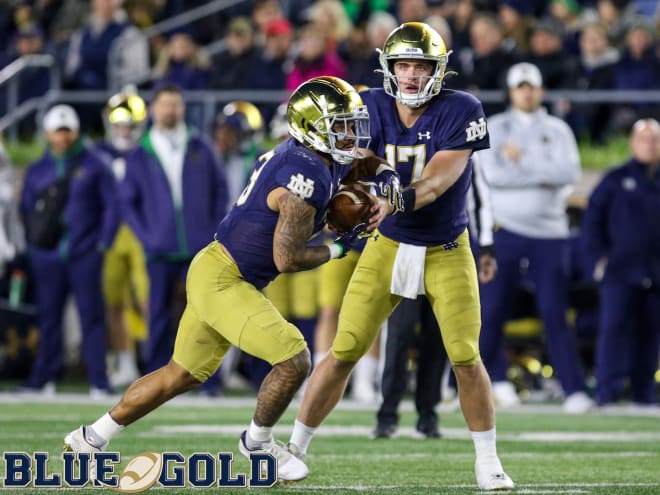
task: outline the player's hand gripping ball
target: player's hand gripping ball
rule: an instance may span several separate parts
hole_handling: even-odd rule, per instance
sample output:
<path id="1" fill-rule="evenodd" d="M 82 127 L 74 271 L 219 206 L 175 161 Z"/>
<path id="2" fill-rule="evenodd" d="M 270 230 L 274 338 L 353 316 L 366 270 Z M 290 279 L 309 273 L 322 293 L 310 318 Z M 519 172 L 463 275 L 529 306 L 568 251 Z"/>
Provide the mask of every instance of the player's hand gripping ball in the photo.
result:
<path id="1" fill-rule="evenodd" d="M 373 204 L 368 194 L 358 189 L 350 187 L 343 187 L 331 199 L 328 209 L 327 221 L 330 227 L 339 234 L 350 232 L 359 224 L 363 223 L 367 223 L 371 215 L 370 209 Z"/>

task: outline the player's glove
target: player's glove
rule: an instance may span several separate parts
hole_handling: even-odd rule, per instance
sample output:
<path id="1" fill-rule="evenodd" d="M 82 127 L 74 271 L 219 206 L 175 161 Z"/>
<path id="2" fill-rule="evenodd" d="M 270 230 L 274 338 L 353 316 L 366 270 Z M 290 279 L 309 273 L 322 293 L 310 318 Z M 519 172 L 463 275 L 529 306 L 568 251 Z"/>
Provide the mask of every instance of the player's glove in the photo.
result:
<path id="1" fill-rule="evenodd" d="M 344 257 L 353 246 L 360 238 L 361 234 L 365 231 L 366 223 L 360 223 L 354 227 L 352 231 L 344 234 L 337 238 L 333 243 L 329 245 L 330 253 L 330 259 L 340 258 Z"/>
<path id="2" fill-rule="evenodd" d="M 376 184 L 379 191 L 382 196 L 388 196 L 391 192 L 399 189 L 400 187 L 400 182 L 398 174 L 393 170 L 388 168 L 383 170 L 379 174 L 374 177 L 374 181 Z"/>

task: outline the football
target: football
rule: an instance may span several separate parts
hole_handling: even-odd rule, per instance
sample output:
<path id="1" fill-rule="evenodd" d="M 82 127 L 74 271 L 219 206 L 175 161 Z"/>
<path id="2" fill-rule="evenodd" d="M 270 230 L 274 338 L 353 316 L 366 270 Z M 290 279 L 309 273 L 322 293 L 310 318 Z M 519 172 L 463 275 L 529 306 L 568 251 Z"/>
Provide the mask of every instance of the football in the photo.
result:
<path id="1" fill-rule="evenodd" d="M 367 194 L 359 189 L 348 187 L 344 187 L 337 192 L 331 199 L 328 209 L 327 222 L 337 233 L 342 234 L 351 231 L 356 225 L 368 221 L 372 204 L 371 200 Z"/>
<path id="2" fill-rule="evenodd" d="M 130 460 L 119 477 L 119 483 L 118 490 L 124 493 L 138 493 L 146 490 L 152 486 L 160 477 L 162 465 L 162 457 L 160 453 L 150 452 L 146 452 L 136 456 Z"/>

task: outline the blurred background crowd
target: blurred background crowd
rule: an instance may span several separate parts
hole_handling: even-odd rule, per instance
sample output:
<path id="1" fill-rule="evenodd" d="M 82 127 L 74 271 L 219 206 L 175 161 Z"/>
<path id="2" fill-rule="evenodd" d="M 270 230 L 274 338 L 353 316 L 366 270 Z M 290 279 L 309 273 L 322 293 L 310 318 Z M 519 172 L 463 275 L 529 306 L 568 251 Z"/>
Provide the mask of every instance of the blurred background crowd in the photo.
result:
<path id="1" fill-rule="evenodd" d="M 0 2 L 0 123 L 7 150 L 45 135 L 49 150 L 27 170 L 12 166 L 9 153 L 0 155 L 0 378 L 25 381 L 21 391 L 50 393 L 67 372 L 80 377 L 76 362 L 83 362 L 93 397 L 103 396 L 169 359 L 180 308 L 187 265 L 197 249 L 211 238 L 219 220 L 243 190 L 256 155 L 287 135 L 282 103 L 301 82 L 318 75 L 333 75 L 364 87 L 382 87 L 377 49 L 400 22 L 424 21 L 440 32 L 451 52 L 445 87 L 470 91 L 482 99 L 488 117 L 506 111 L 513 86 L 506 80 L 511 66 L 528 61 L 540 70 L 548 112 L 565 122 L 580 142 L 606 143 L 615 135 L 628 135 L 638 119 L 660 117 L 660 58 L 660 6 L 655 0 L 187 0 L 7 0 Z M 602 320 L 599 312 L 604 246 L 584 237 L 580 227 L 595 179 L 563 205 L 571 224 L 566 264 L 566 318 L 587 374 L 587 391 L 592 394 Z M 514 309 L 505 326 L 507 363 L 500 405 L 516 405 L 519 398 L 561 399 L 564 395 L 544 345 L 542 305 L 538 305 L 534 283 L 522 283 L 515 293 Z M 23 224 L 41 185 L 70 178 L 64 171 L 45 180 L 36 170 L 57 164 L 88 169 L 94 180 L 74 195 L 82 202 L 61 213 L 72 235 L 81 222 L 80 235 L 47 248 L 26 247 Z M 318 273 L 299 282 L 283 281 L 269 291 L 275 304 L 313 340 L 318 315 L 327 327 L 327 315 L 315 295 L 324 282 Z M 235 353 L 202 391 L 212 396 L 227 388 L 259 384 L 266 368 L 255 360 Z M 596 399 L 602 405 L 625 399 L 644 404 L 656 403 L 660 372 L 642 378 L 644 392 L 637 396 L 627 380 L 639 356 L 632 358 L 609 379 L 610 388 Z M 650 234 L 646 248 L 650 275 L 633 282 L 656 297 L 660 287 L 660 243 Z M 378 378 L 376 349 L 354 389 L 358 398 L 375 403 Z M 658 189 L 656 149 L 641 160 L 652 163 L 650 199 L 642 210 L 652 217 Z M 657 369 L 659 319 L 641 324 L 651 333 L 632 337 L 655 347 L 655 361 L 644 367 Z M 151 158 L 166 163 L 164 171 L 131 173 Z M 82 327 L 82 347 L 68 343 L 69 327 Z M 210 193 L 186 192 L 192 181 L 215 186 Z M 68 291 L 73 294 L 80 315 L 72 317 L 66 312 Z M 417 352 L 406 347 L 406 368 L 415 369 Z M 530 261 L 524 257 L 516 266 L 524 278 Z M 632 160 L 639 160 L 639 152 L 631 143 Z M 319 355 L 330 345 L 324 335 Z M 601 167 L 620 165 L 606 158 Z M 190 163 L 205 163 L 189 173 Z M 148 132 L 151 145 L 139 139 Z M 419 334 L 419 321 L 410 331 Z M 600 233 L 607 239 L 619 233 Z M 73 348 L 73 358 L 62 351 Z"/>

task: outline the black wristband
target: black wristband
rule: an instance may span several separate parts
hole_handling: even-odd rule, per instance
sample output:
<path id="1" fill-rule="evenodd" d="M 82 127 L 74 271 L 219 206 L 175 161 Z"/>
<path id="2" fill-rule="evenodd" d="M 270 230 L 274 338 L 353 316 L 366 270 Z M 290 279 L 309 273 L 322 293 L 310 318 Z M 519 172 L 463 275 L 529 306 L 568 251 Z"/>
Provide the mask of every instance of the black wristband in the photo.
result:
<path id="1" fill-rule="evenodd" d="M 401 206 L 400 213 L 411 213 L 415 210 L 416 194 L 415 190 L 413 187 L 409 187 L 401 191 Z"/>

